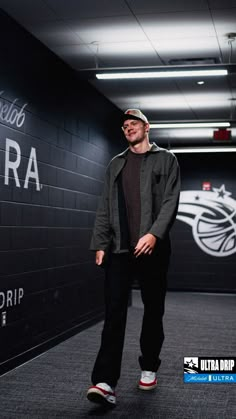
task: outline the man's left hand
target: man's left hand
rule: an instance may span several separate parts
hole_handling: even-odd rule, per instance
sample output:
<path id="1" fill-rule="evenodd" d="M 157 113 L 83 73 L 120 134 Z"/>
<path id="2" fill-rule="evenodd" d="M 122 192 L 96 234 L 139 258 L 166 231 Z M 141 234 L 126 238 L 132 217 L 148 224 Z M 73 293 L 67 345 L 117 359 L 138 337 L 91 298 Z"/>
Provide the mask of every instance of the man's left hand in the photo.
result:
<path id="1" fill-rule="evenodd" d="M 152 252 L 155 246 L 157 239 L 155 236 L 150 233 L 147 234 L 140 238 L 135 248 L 134 255 L 137 257 L 141 255 L 142 254 L 146 254 L 150 255 Z"/>

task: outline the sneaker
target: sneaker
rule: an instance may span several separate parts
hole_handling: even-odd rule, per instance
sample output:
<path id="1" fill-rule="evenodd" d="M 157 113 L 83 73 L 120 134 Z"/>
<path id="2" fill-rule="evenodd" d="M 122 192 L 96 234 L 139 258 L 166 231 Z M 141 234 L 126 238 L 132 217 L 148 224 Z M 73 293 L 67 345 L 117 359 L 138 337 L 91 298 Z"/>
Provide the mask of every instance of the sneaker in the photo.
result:
<path id="1" fill-rule="evenodd" d="M 99 383 L 94 386 L 90 387 L 87 393 L 87 397 L 89 401 L 107 406 L 114 407 L 116 404 L 116 397 L 114 389 L 109 386 L 108 384 L 104 383 Z"/>
<path id="2" fill-rule="evenodd" d="M 157 385 L 157 383 L 156 372 L 148 371 L 142 371 L 140 380 L 138 385 L 139 389 L 146 390 L 150 390 L 154 389 Z"/>

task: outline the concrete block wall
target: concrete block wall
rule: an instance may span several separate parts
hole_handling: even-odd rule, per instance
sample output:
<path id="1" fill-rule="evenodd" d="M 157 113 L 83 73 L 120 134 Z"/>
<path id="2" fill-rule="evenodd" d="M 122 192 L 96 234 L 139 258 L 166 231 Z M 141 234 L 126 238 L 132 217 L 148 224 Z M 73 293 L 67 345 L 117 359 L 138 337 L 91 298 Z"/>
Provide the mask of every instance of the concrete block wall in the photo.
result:
<path id="1" fill-rule="evenodd" d="M 0 79 L 0 285 L 0 374 L 46 346 L 100 319 L 103 314 L 103 270 L 95 266 L 93 253 L 88 250 L 98 198 L 102 189 L 105 169 L 110 158 L 121 149 L 120 112 L 90 85 L 80 80 L 76 74 L 6 15 L 0 11 L 0 33 L 5 42 L 0 45 L 1 60 Z"/>

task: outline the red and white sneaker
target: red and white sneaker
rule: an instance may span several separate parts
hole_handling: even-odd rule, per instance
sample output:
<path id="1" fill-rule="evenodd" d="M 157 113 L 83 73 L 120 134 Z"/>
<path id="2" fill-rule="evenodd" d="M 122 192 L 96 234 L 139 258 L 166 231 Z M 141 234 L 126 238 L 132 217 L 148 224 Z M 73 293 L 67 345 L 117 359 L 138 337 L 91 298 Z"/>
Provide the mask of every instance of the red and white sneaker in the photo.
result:
<path id="1" fill-rule="evenodd" d="M 104 406 L 115 407 L 116 403 L 116 397 L 114 389 L 109 386 L 108 384 L 104 383 L 99 383 L 94 386 L 92 386 L 88 389 L 87 396 L 88 400 L 92 402 L 104 405 Z"/>
<path id="2" fill-rule="evenodd" d="M 155 388 L 156 388 L 157 384 L 156 372 L 148 371 L 142 371 L 140 380 L 138 385 L 139 389 L 144 390 L 151 390 Z"/>

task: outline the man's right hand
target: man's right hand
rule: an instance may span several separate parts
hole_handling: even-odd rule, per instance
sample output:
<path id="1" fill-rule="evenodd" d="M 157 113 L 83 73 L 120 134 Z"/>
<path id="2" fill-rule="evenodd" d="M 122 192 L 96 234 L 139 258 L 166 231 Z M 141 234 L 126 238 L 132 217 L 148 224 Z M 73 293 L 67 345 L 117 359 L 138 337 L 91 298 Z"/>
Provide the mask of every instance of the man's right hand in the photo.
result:
<path id="1" fill-rule="evenodd" d="M 102 250 L 98 250 L 97 252 L 96 250 L 96 265 L 100 266 L 101 265 L 102 265 L 105 254 L 106 253 Z"/>

